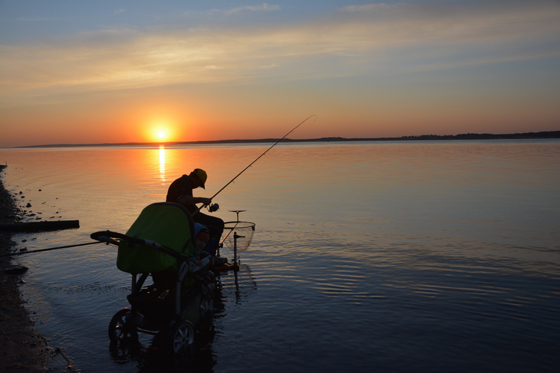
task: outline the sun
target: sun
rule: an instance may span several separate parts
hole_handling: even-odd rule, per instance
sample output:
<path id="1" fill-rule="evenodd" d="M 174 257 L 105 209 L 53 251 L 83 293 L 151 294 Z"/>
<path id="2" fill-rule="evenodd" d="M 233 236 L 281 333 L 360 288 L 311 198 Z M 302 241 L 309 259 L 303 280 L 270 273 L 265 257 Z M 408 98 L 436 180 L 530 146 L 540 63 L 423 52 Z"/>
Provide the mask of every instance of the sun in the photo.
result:
<path id="1" fill-rule="evenodd" d="M 175 141 L 178 136 L 178 132 L 177 127 L 172 121 L 146 121 L 148 122 L 143 128 L 143 135 L 144 139 L 148 142 L 159 143 L 166 143 Z"/>
<path id="2" fill-rule="evenodd" d="M 159 125 L 151 128 L 151 136 L 152 141 L 159 142 L 164 142 L 169 141 L 172 136 L 171 133 L 172 132 L 169 127 L 170 126 L 163 125 Z"/>

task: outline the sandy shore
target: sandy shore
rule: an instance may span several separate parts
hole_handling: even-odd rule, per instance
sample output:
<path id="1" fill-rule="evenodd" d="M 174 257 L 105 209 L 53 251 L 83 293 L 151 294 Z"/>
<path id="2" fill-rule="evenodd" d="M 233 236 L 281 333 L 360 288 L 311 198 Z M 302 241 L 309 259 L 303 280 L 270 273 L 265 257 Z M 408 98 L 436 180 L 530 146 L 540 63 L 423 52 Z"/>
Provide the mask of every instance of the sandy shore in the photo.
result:
<path id="1" fill-rule="evenodd" d="M 50 347 L 46 338 L 34 329 L 33 323 L 28 312 L 25 308 L 25 303 L 19 291 L 19 286 L 25 286 L 25 274 L 9 274 L 5 272 L 12 264 L 12 257 L 0 257 L 0 328 L 1 332 L 0 343 L 0 372 L 50 372 L 73 371 L 60 349 Z M 0 166 L 0 223 L 12 223 L 18 221 L 20 213 L 12 195 L 5 190 L 2 179 L 6 166 Z M 14 244 L 11 233 L 0 231 L 0 255 L 14 252 Z"/>

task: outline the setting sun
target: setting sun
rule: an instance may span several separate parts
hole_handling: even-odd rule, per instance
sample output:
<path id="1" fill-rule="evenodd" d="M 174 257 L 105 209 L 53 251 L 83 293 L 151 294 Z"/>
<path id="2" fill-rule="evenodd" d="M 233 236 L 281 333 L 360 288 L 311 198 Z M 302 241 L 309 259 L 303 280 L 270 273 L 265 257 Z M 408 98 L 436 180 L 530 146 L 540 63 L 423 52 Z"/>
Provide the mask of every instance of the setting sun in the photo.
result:
<path id="1" fill-rule="evenodd" d="M 151 142 L 165 142 L 174 141 L 177 135 L 175 129 L 172 128 L 172 126 L 166 123 L 158 123 L 160 124 L 153 125 L 146 128 L 147 132 L 146 133 L 146 138 Z"/>
<path id="2" fill-rule="evenodd" d="M 159 126 L 157 127 L 152 129 L 151 131 L 152 135 L 151 134 L 152 141 L 160 142 L 169 140 L 169 130 L 166 128 L 161 127 L 163 126 Z"/>

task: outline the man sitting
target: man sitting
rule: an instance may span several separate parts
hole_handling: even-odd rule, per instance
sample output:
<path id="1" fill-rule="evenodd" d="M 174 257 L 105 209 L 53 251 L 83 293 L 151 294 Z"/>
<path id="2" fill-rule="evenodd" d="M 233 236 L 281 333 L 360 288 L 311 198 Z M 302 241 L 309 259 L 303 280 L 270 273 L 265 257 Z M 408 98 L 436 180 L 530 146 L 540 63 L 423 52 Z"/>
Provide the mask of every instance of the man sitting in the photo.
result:
<path id="1" fill-rule="evenodd" d="M 178 203 L 186 207 L 193 216 L 193 220 L 207 227 L 210 232 L 210 238 L 207 250 L 210 254 L 214 255 L 219 244 L 220 238 L 224 229 L 224 223 L 222 219 L 201 213 L 199 208 L 194 204 L 201 203 L 205 206 L 209 205 L 213 201 L 209 198 L 193 196 L 193 190 L 199 187 L 205 188 L 205 183 L 207 179 L 207 174 L 204 170 L 197 168 L 192 171 L 189 175 L 184 175 L 174 181 L 170 186 L 167 194 L 166 201 Z"/>

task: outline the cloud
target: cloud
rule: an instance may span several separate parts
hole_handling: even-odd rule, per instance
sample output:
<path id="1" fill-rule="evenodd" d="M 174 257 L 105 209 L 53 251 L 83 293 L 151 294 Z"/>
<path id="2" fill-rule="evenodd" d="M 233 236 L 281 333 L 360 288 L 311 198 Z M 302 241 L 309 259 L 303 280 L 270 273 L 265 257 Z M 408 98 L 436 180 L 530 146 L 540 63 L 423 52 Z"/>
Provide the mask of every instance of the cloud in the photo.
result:
<path id="1" fill-rule="evenodd" d="M 270 5 L 266 3 L 262 3 L 262 4 L 254 6 L 249 6 L 239 7 L 224 11 L 224 14 L 236 14 L 246 12 L 263 12 L 276 11 L 280 9 L 280 5 Z"/>
<path id="2" fill-rule="evenodd" d="M 369 73 L 389 73 L 511 61 L 560 55 L 560 7 L 554 2 L 544 1 L 522 2 L 510 1 L 447 3 L 377 4 L 344 7 L 333 13 L 295 25 L 276 24 L 255 26 L 246 23 L 225 28 L 216 25 L 154 32 L 130 28 L 107 28 L 34 44 L 0 46 L 0 95 L 42 95 L 48 92 L 74 92 L 147 87 L 177 84 L 206 83 L 264 78 L 303 79 L 358 75 Z M 258 6 L 232 9 L 228 12 L 277 10 L 277 6 L 264 3 Z"/>
<path id="3" fill-rule="evenodd" d="M 245 14 L 258 13 L 271 12 L 280 10 L 282 8 L 278 5 L 271 5 L 267 3 L 263 3 L 259 5 L 252 5 L 233 8 L 229 9 L 217 8 L 213 8 L 208 10 L 202 11 L 198 11 L 188 10 L 183 13 L 184 16 L 190 17 L 193 19 L 198 19 L 208 17 L 208 16 L 213 17 L 224 17 L 235 16 Z"/>
<path id="4" fill-rule="evenodd" d="M 122 9 L 118 9 L 114 11 L 113 14 L 113 15 L 117 15 L 122 13 L 126 10 Z"/>
<path id="5" fill-rule="evenodd" d="M 523 1 L 497 1 L 489 2 L 477 1 L 454 3 L 432 2 L 388 5 L 384 4 L 373 4 L 361 6 L 350 6 L 340 9 L 338 21 L 339 26 L 351 25 L 352 30 L 373 36 L 383 33 L 384 40 L 419 41 L 425 43 L 431 41 L 445 42 L 447 40 L 454 42 L 476 41 L 487 42 L 493 40 L 512 40 L 519 37 L 523 40 L 528 36 L 535 34 L 541 36 L 547 33 L 557 32 L 560 28 L 558 22 L 560 15 L 560 4 L 552 1 L 536 1 L 531 2 Z"/>

